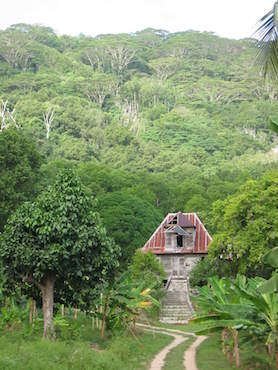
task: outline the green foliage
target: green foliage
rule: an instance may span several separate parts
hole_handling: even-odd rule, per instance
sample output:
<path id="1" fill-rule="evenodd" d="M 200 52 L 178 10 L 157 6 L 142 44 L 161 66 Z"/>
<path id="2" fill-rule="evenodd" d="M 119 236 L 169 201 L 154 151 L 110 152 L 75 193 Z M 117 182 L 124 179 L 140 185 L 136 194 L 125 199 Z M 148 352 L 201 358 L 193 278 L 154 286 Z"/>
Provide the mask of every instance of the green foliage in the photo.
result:
<path id="1" fill-rule="evenodd" d="M 121 259 L 122 263 L 128 262 L 137 248 L 143 246 L 147 236 L 151 235 L 153 231 L 161 221 L 162 216 L 160 212 L 147 202 L 134 195 L 122 191 L 120 192 L 114 192 L 111 194 L 99 198 L 99 211 L 102 216 L 108 232 L 115 240 L 117 244 L 121 245 L 122 258 Z"/>
<path id="2" fill-rule="evenodd" d="M 146 311 L 150 310 L 154 306 L 159 307 L 159 303 L 152 295 L 152 290 L 155 284 L 153 284 L 145 288 L 146 285 L 144 279 L 138 280 L 131 279 L 129 272 L 127 271 L 119 276 L 110 284 L 103 287 L 99 302 L 99 309 L 96 313 L 102 320 L 102 338 L 104 335 L 104 331 L 106 327 L 112 330 L 118 329 L 134 331 L 136 319 Z"/>
<path id="3" fill-rule="evenodd" d="M 209 279 L 215 276 L 222 277 L 231 275 L 231 268 L 230 263 L 231 262 L 219 259 L 217 261 L 216 259 L 212 260 L 208 258 L 204 258 L 198 262 L 194 266 L 190 273 L 190 286 L 195 287 L 200 287 L 207 284 Z"/>
<path id="4" fill-rule="evenodd" d="M 152 287 L 156 291 L 162 288 L 163 279 L 165 279 L 166 275 L 162 265 L 154 254 L 150 251 L 145 253 L 140 250 L 137 250 L 132 259 L 129 269 L 131 275 L 131 279 L 135 281 L 145 283 L 145 288 Z"/>
<path id="5" fill-rule="evenodd" d="M 20 130 L 11 129 L 7 129 L 0 133 L 0 191 L 1 195 L 0 202 L 0 231 L 1 231 L 9 215 L 23 202 L 33 197 L 35 190 L 35 184 L 38 178 L 38 170 L 41 163 L 41 157 L 35 144 Z"/>
<path id="6" fill-rule="evenodd" d="M 117 257 L 118 249 L 110 238 L 106 237 L 106 232 L 101 223 L 98 214 L 94 212 L 92 200 L 86 195 L 79 180 L 69 171 L 64 171 L 59 176 L 56 182 L 46 190 L 32 203 L 27 203 L 20 207 L 9 220 L 6 226 L 1 239 L 1 256 L 4 269 L 8 275 L 15 279 L 29 278 L 39 282 L 43 281 L 46 275 L 53 273 L 56 277 L 56 284 L 61 290 L 63 299 L 67 300 L 67 293 L 71 296 L 70 302 L 74 302 L 74 296 L 79 294 L 75 288 L 80 287 L 94 288 L 97 282 L 113 274 L 113 268 L 117 266 Z"/>
<path id="7" fill-rule="evenodd" d="M 91 305 L 92 295 L 97 285 L 112 277 L 118 264 L 119 249 L 111 238 L 107 237 L 105 229 L 102 225 L 99 216 L 93 209 L 93 200 L 87 196 L 79 180 L 71 170 L 64 170 L 58 177 L 55 183 L 46 190 L 32 203 L 26 203 L 22 206 L 11 216 L 6 225 L 0 241 L 0 255 L 3 266 L 4 272 L 11 281 L 30 283 L 41 290 L 43 300 L 44 318 L 48 316 L 44 310 L 49 309 L 48 318 L 53 309 L 53 289 L 55 283 L 55 299 L 59 302 L 88 307 Z M 51 323 L 51 318 L 49 323 L 45 322 L 44 336 L 47 332 L 47 328 Z"/>
<path id="8" fill-rule="evenodd" d="M 48 184 L 53 184 L 57 169 L 74 168 L 86 187 L 86 192 L 100 199 L 97 208 L 108 231 L 120 246 L 122 254 L 121 263 L 126 266 L 137 248 L 141 247 L 167 213 L 177 211 L 198 212 L 211 232 L 216 230 L 209 212 L 213 203 L 237 192 L 247 179 L 257 179 L 268 170 L 277 169 L 277 156 L 269 152 L 275 141 L 269 129 L 269 116 L 275 122 L 278 112 L 276 101 L 278 94 L 277 86 L 269 80 L 265 86 L 253 62 L 257 50 L 253 40 L 228 40 L 206 32 L 181 32 L 172 34 L 163 30 L 147 29 L 133 34 L 103 35 L 94 38 L 81 35 L 77 37 L 58 36 L 51 28 L 37 25 L 19 24 L 0 32 L 0 98 L 8 101 L 9 108 L 15 112 L 22 136 L 28 135 L 39 148 L 45 159 L 35 190 L 43 191 Z M 29 173 L 26 188 L 18 184 L 12 192 L 6 183 L 13 184 L 13 169 L 6 178 L 2 176 L 4 196 L 0 202 L 0 230 L 8 218 L 22 201 L 32 199 L 34 175 Z M 46 130 L 45 113 L 53 110 L 53 120 L 48 136 Z M 252 268 L 259 268 L 257 256 L 252 256 Z M 257 254 L 262 253 L 266 246 L 262 244 Z M 240 266 L 240 271 L 248 271 Z"/>
<path id="9" fill-rule="evenodd" d="M 264 76 L 268 76 L 272 77 L 277 78 L 278 72 L 278 62 L 277 39 L 277 30 L 278 6 L 278 2 L 275 1 L 272 9 L 261 18 L 259 22 L 259 26 L 256 31 L 256 35 L 259 39 L 260 52 L 259 53 L 259 58 L 263 68 Z"/>
<path id="10" fill-rule="evenodd" d="M 278 351 L 277 342 L 277 330 L 278 324 L 277 320 L 278 306 L 278 297 L 277 293 L 270 293 L 262 294 L 259 289 L 266 281 L 262 278 L 257 278 L 248 279 L 244 276 L 238 275 L 235 282 L 228 278 L 210 278 L 207 286 L 200 287 L 200 295 L 197 301 L 199 311 L 197 316 L 192 320 L 204 327 L 198 332 L 222 331 L 222 344 L 224 352 L 228 332 L 232 333 L 234 344 L 234 350 L 238 367 L 239 365 L 238 336 L 238 331 L 242 331 L 250 340 L 254 335 L 259 340 L 263 340 L 267 347 L 268 353 L 271 362 Z"/>
<path id="11" fill-rule="evenodd" d="M 6 333 L 1 332 L 0 341 L 0 369 L 23 370 L 43 370 L 46 368 L 53 370 L 66 370 L 70 369 L 83 370 L 95 369 L 110 370 L 118 370 L 122 369 L 133 370 L 143 370 L 155 355 L 158 352 L 171 341 L 171 337 L 164 335 L 145 332 L 137 332 L 135 337 L 127 333 L 124 335 L 108 335 L 102 340 L 98 330 L 92 330 L 89 316 L 80 315 L 77 321 L 69 317 L 65 318 L 70 325 L 61 330 L 57 330 L 57 341 L 53 342 L 41 340 L 40 333 L 34 328 L 32 332 L 23 324 L 18 328 L 12 332 Z M 74 326 L 74 332 L 70 329 Z"/>
<path id="12" fill-rule="evenodd" d="M 108 179 L 114 182 L 125 172 L 134 174 L 132 188 L 137 187 L 137 194 L 141 201 L 147 201 L 159 209 L 161 218 L 169 211 L 185 210 L 201 212 L 202 218 L 206 217 L 213 202 L 235 192 L 246 179 L 257 177 L 270 167 L 278 167 L 275 158 L 263 153 L 270 149 L 273 139 L 268 128 L 269 117 L 277 117 L 277 87 L 271 82 L 265 87 L 258 76 L 256 67 L 251 67 L 256 51 L 253 42 L 247 40 L 239 41 L 224 39 L 211 34 L 189 31 L 172 34 L 166 31 L 147 29 L 133 34 L 105 35 L 96 38 L 81 36 L 77 37 L 57 36 L 51 28 L 36 25 L 18 24 L 1 31 L 0 94 L 15 111 L 22 129 L 37 142 L 48 161 L 66 159 L 74 162 L 93 161 L 112 174 Z M 45 131 L 44 114 L 50 108 L 55 111 L 48 140 Z M 132 240 L 129 255 L 143 242 L 138 245 Z M 122 237 L 125 250 L 127 235 L 119 235 L 118 242 Z M 142 240 L 147 238 L 149 230 L 141 231 Z M 138 194 L 138 188 L 144 184 L 144 189 Z M 111 214 L 106 226 L 111 226 Z M 113 228 L 118 228 L 117 221 Z"/>
<path id="13" fill-rule="evenodd" d="M 209 252 L 209 256 L 214 262 L 221 258 L 230 262 L 230 272 L 235 275 L 237 272 L 244 273 L 249 275 L 258 274 L 262 276 L 269 277 L 272 269 L 262 264 L 262 257 L 266 252 L 277 245 L 277 186 L 278 176 L 276 171 L 267 174 L 260 179 L 255 181 L 249 181 L 243 186 L 237 194 L 229 197 L 223 201 L 219 201 L 214 204 L 211 216 L 211 224 L 215 233 L 213 242 L 210 247 Z"/>
<path id="14" fill-rule="evenodd" d="M 6 298 L 5 301 L 4 305 L 0 306 L 0 326 L 1 330 L 5 330 L 12 331 L 16 329 L 21 323 L 24 320 L 26 320 L 27 314 L 27 310 L 23 308 L 16 304 L 15 300 L 12 298 Z"/>

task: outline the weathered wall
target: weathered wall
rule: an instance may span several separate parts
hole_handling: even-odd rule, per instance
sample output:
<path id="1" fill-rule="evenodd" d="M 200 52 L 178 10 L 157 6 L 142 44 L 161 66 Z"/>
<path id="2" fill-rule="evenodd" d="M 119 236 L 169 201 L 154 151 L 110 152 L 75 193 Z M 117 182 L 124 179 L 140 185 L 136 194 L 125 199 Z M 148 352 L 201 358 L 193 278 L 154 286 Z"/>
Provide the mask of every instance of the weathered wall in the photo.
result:
<path id="1" fill-rule="evenodd" d="M 168 277 L 172 272 L 173 277 L 184 277 L 188 275 L 194 266 L 200 258 L 198 255 L 188 255 L 182 254 L 184 255 L 161 255 L 157 256 L 160 261 L 163 265 Z"/>
<path id="2" fill-rule="evenodd" d="M 195 235 L 196 233 L 194 228 L 187 228 L 184 230 L 188 233 L 187 234 L 186 236 L 183 236 L 183 246 L 186 247 L 194 247 L 195 239 Z"/>

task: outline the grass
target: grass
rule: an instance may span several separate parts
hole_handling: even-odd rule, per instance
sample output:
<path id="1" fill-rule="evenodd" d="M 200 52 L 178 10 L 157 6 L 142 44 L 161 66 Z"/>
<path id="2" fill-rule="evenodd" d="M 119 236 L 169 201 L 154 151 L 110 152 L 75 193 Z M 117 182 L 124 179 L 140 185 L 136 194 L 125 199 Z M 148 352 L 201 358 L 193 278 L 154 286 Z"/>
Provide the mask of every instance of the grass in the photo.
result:
<path id="1" fill-rule="evenodd" d="M 214 335 L 210 335 L 205 341 L 201 343 L 197 350 L 197 366 L 199 370 L 212 370 L 214 369 L 229 370 L 236 369 L 228 361 L 222 351 L 221 343 L 220 338 L 218 333 Z"/>
<path id="2" fill-rule="evenodd" d="M 16 331 L 3 333 L 0 337 L 0 370 L 68 370 L 72 369 L 77 370 L 107 370 L 137 370 L 146 369 L 149 363 L 154 356 L 158 352 L 173 339 L 169 336 L 140 331 L 136 332 L 136 337 L 126 333 L 112 335 L 108 332 L 105 339 L 101 340 L 99 331 L 91 329 L 90 321 L 86 318 L 82 318 L 67 327 L 61 328 L 58 332 L 57 340 L 53 342 L 41 339 L 41 331 L 39 325 L 33 331 L 28 326 L 21 325 Z"/>
<path id="3" fill-rule="evenodd" d="M 230 363 L 223 354 L 221 345 L 220 334 L 210 334 L 207 339 L 201 344 L 197 350 L 197 365 L 199 370 L 212 370 L 216 369 L 227 370 L 232 370 L 237 369 L 235 365 Z M 240 357 L 241 365 L 240 370 L 269 370 L 276 369 L 275 365 L 271 364 L 266 352 L 266 348 L 263 342 L 257 340 L 252 343 L 247 341 L 245 337 L 241 334 L 239 338 Z"/>
<path id="4" fill-rule="evenodd" d="M 229 362 L 223 353 L 220 337 L 220 333 L 213 334 L 210 334 L 206 340 L 202 342 L 197 351 L 197 363 L 199 370 L 229 370 L 236 369 L 235 365 Z M 241 366 L 239 370 L 270 370 L 275 369 L 275 366 L 270 364 L 270 362 L 266 352 L 266 348 L 263 341 L 259 341 L 255 337 L 253 342 L 248 341 L 240 332 L 239 338 L 239 342 Z M 169 370 L 171 369 L 178 370 L 182 369 L 183 357 L 183 353 L 189 345 L 188 341 L 178 346 L 178 347 L 168 354 L 164 370 Z M 182 331 L 185 333 L 191 333 L 198 332 L 201 326 L 191 323 L 184 325 L 163 324 L 158 321 L 152 321 L 152 325 L 167 329 L 173 329 Z M 191 343 L 194 340 L 190 339 Z"/>
<path id="5" fill-rule="evenodd" d="M 66 325 L 60 324 L 57 329 L 57 340 L 53 342 L 41 339 L 42 329 L 42 321 L 38 321 L 33 328 L 27 323 L 22 323 L 11 332 L 3 330 L 0 336 L 0 370 L 87 370 L 140 370 L 147 369 L 151 361 L 158 352 L 174 339 L 170 336 L 137 329 L 136 337 L 125 331 L 113 333 L 107 331 L 104 339 L 100 339 L 100 330 L 92 329 L 90 319 L 84 315 L 80 315 L 77 320 L 67 316 Z M 211 334 L 199 347 L 197 351 L 197 364 L 199 370 L 231 370 L 236 368 L 228 362 L 221 349 L 220 334 Z M 246 338 L 240 335 L 239 340 L 242 365 L 241 370 L 269 370 L 274 369 L 268 362 L 264 343 L 257 340 L 253 342 L 247 342 Z M 179 345 L 167 355 L 164 370 L 183 370 L 184 353 L 195 339 L 189 336 L 187 340 Z M 156 321 L 151 324 L 166 329 L 174 329 L 189 333 L 198 331 L 199 327 L 193 324 L 185 325 L 173 325 L 163 324 Z"/>

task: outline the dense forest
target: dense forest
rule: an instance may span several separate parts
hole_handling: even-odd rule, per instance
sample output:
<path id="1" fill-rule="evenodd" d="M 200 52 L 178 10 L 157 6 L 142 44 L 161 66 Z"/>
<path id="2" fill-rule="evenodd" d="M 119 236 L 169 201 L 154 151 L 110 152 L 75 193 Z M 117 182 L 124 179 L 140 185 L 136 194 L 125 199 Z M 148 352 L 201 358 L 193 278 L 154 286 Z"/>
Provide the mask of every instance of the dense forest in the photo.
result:
<path id="1" fill-rule="evenodd" d="M 172 33 L 163 30 L 147 29 L 132 34 L 102 35 L 95 37 L 58 35 L 50 28 L 37 25 L 18 24 L 0 32 L 0 231 L 4 226 L 8 217 L 24 200 L 32 199 L 53 182 L 58 172 L 66 168 L 75 169 L 89 193 L 95 197 L 95 207 L 100 213 L 108 232 L 122 249 L 122 262 L 127 261 L 137 248 L 143 245 L 166 213 L 173 211 L 198 212 L 211 234 L 218 233 L 225 239 L 221 220 L 226 217 L 226 226 L 235 229 L 228 231 L 237 233 L 236 227 L 224 213 L 230 202 L 234 202 L 233 220 L 241 218 L 241 209 L 246 211 L 246 202 L 236 200 L 244 193 L 247 200 L 250 184 L 244 185 L 247 180 L 266 189 L 270 178 L 275 182 L 278 174 L 277 156 L 272 149 L 277 144 L 277 137 L 269 129 L 269 117 L 278 116 L 278 89 L 274 81 L 264 81 L 256 64 L 256 42 L 251 39 L 237 41 L 218 37 L 212 33 L 191 31 Z M 276 243 L 278 233 L 271 233 L 271 245 Z M 254 258 L 250 263 L 253 269 L 257 262 Z M 273 204 L 269 194 L 269 207 Z"/>

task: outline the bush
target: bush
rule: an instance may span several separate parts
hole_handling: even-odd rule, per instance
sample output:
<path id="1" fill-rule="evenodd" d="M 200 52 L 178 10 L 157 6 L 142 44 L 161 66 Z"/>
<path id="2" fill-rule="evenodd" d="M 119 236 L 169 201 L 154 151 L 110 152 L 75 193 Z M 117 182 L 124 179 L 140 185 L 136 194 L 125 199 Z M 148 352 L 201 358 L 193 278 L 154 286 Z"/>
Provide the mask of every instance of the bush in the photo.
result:
<path id="1" fill-rule="evenodd" d="M 212 260 L 208 258 L 204 258 L 204 259 L 199 261 L 193 268 L 190 273 L 190 285 L 191 287 L 200 286 L 206 285 L 208 281 L 208 278 L 215 276 L 223 277 L 224 276 L 229 276 L 230 266 L 230 262 L 225 260 L 213 261 Z"/>
<path id="2" fill-rule="evenodd" d="M 158 260 L 153 253 L 149 251 L 149 252 L 145 253 L 138 249 L 133 257 L 131 265 L 130 264 L 129 269 L 131 276 L 132 280 L 140 282 L 140 283 L 144 282 L 144 286 L 147 288 L 152 288 L 155 293 L 155 298 L 159 298 L 159 292 L 163 285 L 163 280 L 167 277 L 162 264 Z"/>

